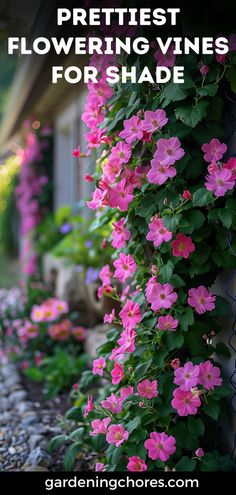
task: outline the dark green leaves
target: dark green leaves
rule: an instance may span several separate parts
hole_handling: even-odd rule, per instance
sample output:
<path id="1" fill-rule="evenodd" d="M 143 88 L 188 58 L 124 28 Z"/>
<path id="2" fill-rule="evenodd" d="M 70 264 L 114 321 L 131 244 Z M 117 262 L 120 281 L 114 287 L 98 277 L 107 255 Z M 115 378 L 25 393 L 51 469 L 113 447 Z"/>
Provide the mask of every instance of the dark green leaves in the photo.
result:
<path id="1" fill-rule="evenodd" d="M 211 193 L 204 188 L 199 188 L 193 195 L 193 206 L 196 206 L 201 207 L 206 205 L 210 203 L 213 197 Z"/>
<path id="2" fill-rule="evenodd" d="M 185 124 L 193 128 L 205 117 L 206 117 L 206 111 L 208 104 L 209 103 L 205 100 L 201 100 L 197 105 L 193 106 L 179 107 L 175 109 L 176 118 L 180 120 Z"/>

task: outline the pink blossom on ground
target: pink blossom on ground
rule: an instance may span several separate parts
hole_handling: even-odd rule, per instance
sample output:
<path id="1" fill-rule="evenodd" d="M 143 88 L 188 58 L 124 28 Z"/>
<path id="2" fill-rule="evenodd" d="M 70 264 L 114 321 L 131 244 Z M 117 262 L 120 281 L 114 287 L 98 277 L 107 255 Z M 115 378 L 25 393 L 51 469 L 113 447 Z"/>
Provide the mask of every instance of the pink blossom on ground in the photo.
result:
<path id="1" fill-rule="evenodd" d="M 211 163 L 212 162 L 216 161 L 221 160 L 227 149 L 227 147 L 225 143 L 221 143 L 218 139 L 214 138 L 209 142 L 211 143 L 206 143 L 202 145 L 202 148 L 201 148 L 204 153 L 204 160 Z"/>
<path id="2" fill-rule="evenodd" d="M 111 411 L 111 413 L 116 414 L 120 413 L 122 410 L 122 402 L 123 402 L 122 398 L 117 397 L 113 392 L 111 395 L 101 402 L 102 407 Z"/>
<path id="3" fill-rule="evenodd" d="M 156 247 L 160 246 L 163 242 L 167 242 L 172 239 L 172 232 L 168 231 L 168 230 L 164 225 L 162 219 L 156 216 L 154 218 L 149 225 L 149 231 L 146 237 L 147 240 L 152 241 L 153 241 L 155 247 Z"/>
<path id="4" fill-rule="evenodd" d="M 108 428 L 108 432 L 106 436 L 106 439 L 109 444 L 115 444 L 116 447 L 118 447 L 127 440 L 128 440 L 129 436 L 129 434 L 121 424 L 116 424 L 118 425 L 112 425 Z"/>
<path id="5" fill-rule="evenodd" d="M 109 205 L 113 208 L 117 208 L 121 210 L 119 211 L 127 211 L 128 207 L 128 205 L 132 202 L 134 197 L 133 192 L 133 186 L 126 181 L 126 179 L 122 179 L 121 181 L 112 188 L 110 189 L 109 194 Z"/>
<path id="6" fill-rule="evenodd" d="M 199 286 L 198 288 L 193 288 L 188 291 L 188 304 L 195 309 L 195 310 L 198 314 L 202 314 L 208 311 L 212 311 L 215 307 L 215 304 L 216 296 L 212 295 L 207 289 L 207 288 L 203 286 Z"/>
<path id="7" fill-rule="evenodd" d="M 143 132 L 141 128 L 142 124 L 142 121 L 136 116 L 134 116 L 127 120 L 124 120 L 123 125 L 124 123 L 124 130 L 118 135 L 123 138 L 124 138 L 127 143 L 130 144 L 137 140 L 137 139 L 141 140 L 143 136 Z"/>
<path id="8" fill-rule="evenodd" d="M 187 362 L 183 367 L 180 367 L 176 370 L 175 371 L 174 376 L 175 374 L 174 382 L 177 386 L 178 385 L 181 390 L 188 391 L 190 390 L 197 385 L 198 381 L 199 370 L 199 366 L 194 366 L 191 362 Z"/>
<path id="9" fill-rule="evenodd" d="M 231 170 L 224 168 L 224 169 L 210 172 L 210 174 L 206 176 L 206 179 L 205 186 L 207 190 L 213 192 L 213 194 L 217 197 L 221 197 L 225 195 L 227 191 L 228 191 L 234 188 L 235 184 L 235 180 L 232 176 Z"/>
<path id="10" fill-rule="evenodd" d="M 115 248 L 119 248 L 118 249 L 126 246 L 126 241 L 130 240 L 131 234 L 129 230 L 125 228 L 126 219 L 123 217 L 118 221 L 113 223 L 114 231 L 113 229 L 112 235 L 113 240 L 111 245 Z"/>
<path id="11" fill-rule="evenodd" d="M 157 62 L 158 67 L 159 66 L 168 67 L 173 67 L 175 63 L 176 57 L 177 56 L 173 53 L 175 48 L 174 44 L 171 44 L 166 53 L 164 54 L 161 49 L 159 49 L 154 53 L 154 57 Z"/>
<path id="12" fill-rule="evenodd" d="M 114 308 L 110 314 L 105 314 L 104 317 L 104 323 L 106 323 L 110 324 L 114 321 L 115 317 L 115 310 Z"/>
<path id="13" fill-rule="evenodd" d="M 220 376 L 220 369 L 212 364 L 209 360 L 204 363 L 200 363 L 199 368 L 199 372 L 198 383 L 202 385 L 205 389 L 209 390 L 213 390 L 216 387 L 221 385 L 222 383 L 222 379 Z"/>
<path id="14" fill-rule="evenodd" d="M 201 404 L 201 401 L 197 393 L 191 391 L 187 391 L 181 390 L 180 388 L 176 388 L 173 393 L 173 397 L 174 397 L 171 403 L 173 408 L 176 409 L 179 415 L 179 416 L 196 415 Z"/>
<path id="15" fill-rule="evenodd" d="M 173 286 L 170 284 L 165 284 L 163 285 L 159 283 L 155 283 L 153 287 L 151 294 L 147 299 L 150 304 L 153 311 L 158 311 L 162 308 L 164 309 L 168 309 L 176 302 L 177 298 L 177 293 L 173 291 Z"/>
<path id="16" fill-rule="evenodd" d="M 185 154 L 185 150 L 181 148 L 181 144 L 178 138 L 177 137 L 173 137 L 168 139 L 162 138 L 158 140 L 157 147 L 154 157 L 157 161 L 158 161 L 163 165 L 169 166 L 173 165 L 176 161 L 181 159 Z"/>
<path id="17" fill-rule="evenodd" d="M 161 433 L 155 432 L 150 433 L 150 438 L 145 441 L 144 446 L 148 451 L 148 455 L 151 459 L 155 461 L 155 460 L 159 459 L 163 462 L 167 461 L 171 455 L 175 453 L 176 449 L 176 441 L 173 436 L 169 436 L 163 432 Z"/>
<path id="18" fill-rule="evenodd" d="M 104 370 L 106 367 L 106 362 L 104 358 L 102 356 L 101 358 L 95 359 L 93 362 L 93 366 L 92 373 L 95 375 L 103 376 L 104 372 Z"/>
<path id="19" fill-rule="evenodd" d="M 102 419 L 99 419 L 93 420 L 91 423 L 93 430 L 94 431 L 90 432 L 90 436 L 96 436 L 99 434 L 107 434 L 108 428 L 108 426 L 111 421 L 112 420 L 108 417 L 101 420 Z"/>
<path id="20" fill-rule="evenodd" d="M 133 395 L 134 391 L 134 387 L 132 386 L 127 386 L 129 387 L 125 387 L 121 388 L 120 392 L 120 396 L 123 402 L 128 396 Z"/>
<path id="21" fill-rule="evenodd" d="M 138 304 L 139 303 L 135 303 L 131 300 L 128 300 L 125 305 L 124 307 L 119 314 L 120 317 L 123 325 L 126 330 L 131 330 L 133 329 L 141 322 L 142 318 L 140 308 Z"/>
<path id="22" fill-rule="evenodd" d="M 137 456 L 133 456 L 128 458 L 129 461 L 127 467 L 128 471 L 133 472 L 142 472 L 147 471 L 147 466 L 144 460 Z"/>
<path id="23" fill-rule="evenodd" d="M 166 330 L 175 331 L 178 325 L 178 320 L 173 318 L 171 315 L 166 315 L 168 316 L 161 316 L 158 318 L 157 327 L 160 330 Z"/>
<path id="24" fill-rule="evenodd" d="M 173 256 L 180 257 L 178 256 L 185 258 L 185 259 L 189 258 L 190 254 L 195 251 L 195 246 L 193 242 L 192 241 L 191 237 L 187 237 L 187 236 L 181 233 L 177 234 L 176 239 L 172 242 L 171 247 L 172 245 L 172 250 Z"/>
<path id="25" fill-rule="evenodd" d="M 84 417 L 85 419 L 88 415 L 90 411 L 91 412 L 94 408 L 92 401 L 92 396 L 88 396 L 87 406 L 86 407 L 84 413 Z"/>
<path id="26" fill-rule="evenodd" d="M 158 130 L 167 124 L 168 120 L 166 113 L 163 109 L 158 109 L 154 111 L 145 111 L 144 116 L 144 120 L 142 121 L 141 128 L 143 131 L 147 131 L 151 133 L 153 133 L 157 130 Z"/>
<path id="27" fill-rule="evenodd" d="M 173 178 L 177 173 L 175 167 L 168 165 L 163 164 L 156 159 L 151 160 L 151 168 L 147 175 L 147 178 L 149 182 L 154 184 L 161 185 L 165 183 L 169 178 Z"/>
<path id="28" fill-rule="evenodd" d="M 118 363 L 115 363 L 114 368 L 111 372 L 112 380 L 112 384 L 115 385 L 119 384 L 125 376 L 123 367 Z"/>
<path id="29" fill-rule="evenodd" d="M 158 392 L 157 387 L 158 384 L 156 380 L 151 381 L 147 379 L 144 380 L 138 384 L 137 388 L 140 396 L 145 398 L 150 399 L 154 398 L 158 396 Z"/>
<path id="30" fill-rule="evenodd" d="M 130 146 L 122 141 L 121 140 L 118 144 L 111 149 L 111 157 L 117 160 L 119 163 L 124 164 L 128 163 L 130 159 L 132 153 L 131 148 Z"/>
<path id="31" fill-rule="evenodd" d="M 205 455 L 205 453 L 203 449 L 202 448 L 198 448 L 195 452 L 196 457 L 201 458 Z"/>
<path id="32" fill-rule="evenodd" d="M 136 267 L 137 267 L 133 257 L 130 255 L 126 255 L 125 253 L 121 253 L 119 257 L 113 264 L 116 269 L 114 275 L 115 279 L 116 277 L 122 284 L 128 278 L 136 271 Z"/>
<path id="33" fill-rule="evenodd" d="M 96 463 L 95 468 L 95 472 L 105 472 L 106 470 L 104 463 Z"/>

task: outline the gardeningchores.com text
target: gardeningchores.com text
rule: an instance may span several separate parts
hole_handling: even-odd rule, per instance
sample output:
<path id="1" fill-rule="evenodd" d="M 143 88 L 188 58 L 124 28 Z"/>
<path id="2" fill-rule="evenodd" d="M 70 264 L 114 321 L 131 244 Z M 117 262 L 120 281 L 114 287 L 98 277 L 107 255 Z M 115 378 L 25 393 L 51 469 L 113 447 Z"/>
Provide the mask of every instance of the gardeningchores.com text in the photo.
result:
<path id="1" fill-rule="evenodd" d="M 196 479 L 183 479 L 179 478 L 175 479 L 162 479 L 164 478 L 156 479 L 151 478 L 149 479 L 143 479 L 141 478 L 133 479 L 128 476 L 125 476 L 119 479 L 109 479 L 97 477 L 89 479 L 79 478 L 75 476 L 69 479 L 47 479 L 45 482 L 45 487 L 47 491 L 50 491 L 57 488 L 106 488 L 112 491 L 122 488 L 199 488 L 199 481 Z"/>

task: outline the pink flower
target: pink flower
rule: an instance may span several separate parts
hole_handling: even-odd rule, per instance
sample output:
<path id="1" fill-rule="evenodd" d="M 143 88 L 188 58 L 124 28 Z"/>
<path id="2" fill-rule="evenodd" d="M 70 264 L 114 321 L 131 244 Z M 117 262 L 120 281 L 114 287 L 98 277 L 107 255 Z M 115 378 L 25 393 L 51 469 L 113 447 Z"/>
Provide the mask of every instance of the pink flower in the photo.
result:
<path id="1" fill-rule="evenodd" d="M 105 314 L 104 317 L 104 323 L 106 323 L 110 324 L 114 321 L 115 317 L 115 310 L 114 308 L 110 314 Z"/>
<path id="2" fill-rule="evenodd" d="M 230 170 L 231 172 L 231 179 L 236 180 L 236 158 L 232 157 L 223 165 L 223 170 Z"/>
<path id="3" fill-rule="evenodd" d="M 171 44 L 165 55 L 159 48 L 154 54 L 154 58 L 156 59 L 157 63 L 158 66 L 169 67 L 173 67 L 175 63 L 176 57 L 176 55 L 172 52 L 174 52 L 175 46 L 172 44 Z"/>
<path id="4" fill-rule="evenodd" d="M 130 353 L 135 351 L 135 339 L 137 334 L 136 333 L 133 329 L 126 329 L 126 330 L 122 332 L 120 339 L 119 338 L 118 343 L 120 346 L 119 352 L 120 354 L 124 354 L 126 352 Z"/>
<path id="5" fill-rule="evenodd" d="M 116 268 L 114 275 L 115 279 L 116 278 L 122 283 L 133 274 L 136 270 L 136 264 L 133 257 L 131 255 L 127 255 L 123 253 L 121 253 L 118 259 L 113 263 L 115 268 Z"/>
<path id="6" fill-rule="evenodd" d="M 147 379 L 146 379 L 141 382 L 137 385 L 139 395 L 148 399 L 150 399 L 154 398 L 158 396 L 158 392 L 157 387 L 158 384 L 156 380 L 151 381 Z"/>
<path id="7" fill-rule="evenodd" d="M 118 363 L 115 363 L 114 368 L 111 373 L 112 379 L 112 384 L 115 385 L 119 384 L 125 376 L 123 367 Z"/>
<path id="8" fill-rule="evenodd" d="M 109 194 L 109 205 L 113 208 L 118 208 L 122 211 L 127 211 L 129 203 L 132 202 L 134 197 L 133 192 L 133 186 L 126 181 L 126 179 L 122 179 L 117 185 L 110 189 Z"/>
<path id="9" fill-rule="evenodd" d="M 88 174 L 87 173 L 84 177 L 84 180 L 89 183 L 93 182 L 94 180 L 93 176 L 92 176 Z"/>
<path id="10" fill-rule="evenodd" d="M 119 162 L 114 158 L 110 157 L 107 163 L 104 164 L 102 168 L 104 176 L 104 180 L 106 179 L 109 184 L 113 184 L 120 175 L 122 170 L 122 164 Z"/>
<path id="11" fill-rule="evenodd" d="M 120 311 L 119 315 L 122 321 L 122 323 L 126 330 L 131 330 L 135 328 L 137 324 L 139 324 L 142 318 L 139 305 L 131 300 L 128 300 L 121 312 Z"/>
<path id="12" fill-rule="evenodd" d="M 116 424 L 118 425 L 112 425 L 108 428 L 108 432 L 106 436 L 106 439 L 109 444 L 115 444 L 116 447 L 118 447 L 129 438 L 129 434 L 121 424 Z"/>
<path id="13" fill-rule="evenodd" d="M 206 76 L 207 75 L 209 71 L 209 67 L 206 65 L 202 65 L 199 70 L 200 70 L 200 72 L 202 76 Z"/>
<path id="14" fill-rule="evenodd" d="M 93 191 L 92 199 L 91 201 L 87 201 L 86 203 L 88 207 L 89 208 L 95 210 L 99 208 L 102 208 L 108 204 L 108 192 L 105 190 L 101 190 L 100 188 L 96 188 L 94 192 Z"/>
<path id="15" fill-rule="evenodd" d="M 215 171 L 210 172 L 210 174 L 206 177 L 206 181 L 205 185 L 206 189 L 212 192 L 217 197 L 221 197 L 225 195 L 227 191 L 233 189 L 233 188 L 235 184 L 235 179 L 232 178 L 232 175 L 231 170 L 225 168 L 221 170 L 219 169 Z"/>
<path id="16" fill-rule="evenodd" d="M 73 150 L 72 155 L 73 157 L 80 158 L 81 156 L 81 148 L 79 145 L 78 148 Z"/>
<path id="17" fill-rule="evenodd" d="M 182 196 L 183 198 L 187 200 L 191 200 L 192 199 L 192 195 L 189 190 L 184 190 Z"/>
<path id="18" fill-rule="evenodd" d="M 200 407 L 201 403 L 201 401 L 197 393 L 196 393 L 192 391 L 187 391 L 181 390 L 180 388 L 176 388 L 173 393 L 173 397 L 174 397 L 171 403 L 173 408 L 176 409 L 179 415 L 180 416 L 195 415 L 198 411 L 198 407 Z"/>
<path id="19" fill-rule="evenodd" d="M 128 144 L 127 144 L 121 141 L 116 145 L 116 146 L 111 149 L 111 157 L 115 159 L 121 164 L 125 164 L 129 162 L 132 153 L 131 148 Z"/>
<path id="20" fill-rule="evenodd" d="M 215 308 L 215 304 L 216 296 L 212 295 L 204 286 L 200 286 L 197 288 L 193 288 L 188 291 L 188 304 L 195 309 L 195 310 L 198 314 L 202 314 L 206 312 L 207 311 L 211 311 Z"/>
<path id="21" fill-rule="evenodd" d="M 210 163 L 216 161 L 220 160 L 223 156 L 227 149 L 227 147 L 225 143 L 221 143 L 218 139 L 214 138 L 209 142 L 211 143 L 206 143 L 202 145 L 202 148 L 201 148 L 204 153 L 204 157 L 205 161 L 210 162 Z"/>
<path id="22" fill-rule="evenodd" d="M 190 254 L 195 251 L 195 246 L 193 242 L 192 241 L 191 237 L 188 237 L 181 233 L 177 234 L 176 239 L 172 242 L 171 247 L 172 245 L 172 250 L 173 256 L 177 256 L 176 257 L 180 256 L 184 258 L 189 258 Z"/>
<path id="23" fill-rule="evenodd" d="M 202 448 L 198 448 L 195 452 L 196 457 L 201 458 L 205 455 L 205 453 L 203 449 Z"/>
<path id="24" fill-rule="evenodd" d="M 84 412 L 84 418 L 86 418 L 88 416 L 89 412 L 93 410 L 94 408 L 92 401 L 92 396 L 88 396 L 88 400 L 87 405 Z"/>
<path id="25" fill-rule="evenodd" d="M 124 126 L 124 130 L 118 135 L 123 138 L 124 138 L 127 143 L 130 144 L 137 140 L 138 139 L 142 139 L 143 135 L 143 133 L 141 129 L 142 123 L 142 121 L 136 116 L 134 116 L 129 119 L 123 122 Z"/>
<path id="26" fill-rule="evenodd" d="M 226 54 L 216 54 L 216 61 L 222 65 L 226 64 L 225 63 L 226 57 L 227 59 Z"/>
<path id="27" fill-rule="evenodd" d="M 222 379 L 220 376 L 220 369 L 217 367 L 212 365 L 212 364 L 209 360 L 204 363 L 200 363 L 199 368 L 199 374 L 198 383 L 202 385 L 205 389 L 209 390 L 213 390 L 216 387 L 221 385 L 222 383 Z"/>
<path id="28" fill-rule="evenodd" d="M 166 315 L 168 316 L 161 316 L 158 318 L 157 327 L 160 330 L 169 330 L 173 331 L 177 328 L 178 324 L 179 323 L 177 319 L 175 319 L 170 315 Z"/>
<path id="29" fill-rule="evenodd" d="M 107 263 L 101 270 L 99 274 L 99 277 L 102 282 L 102 285 L 103 287 L 108 286 L 111 284 L 111 278 L 113 274 L 112 273 L 110 269 L 110 267 Z"/>
<path id="30" fill-rule="evenodd" d="M 102 356 L 101 358 L 95 359 L 93 362 L 93 366 L 92 373 L 95 375 L 103 376 L 104 372 L 104 370 L 106 367 L 106 362 L 104 358 Z"/>
<path id="31" fill-rule="evenodd" d="M 156 283 L 153 287 L 152 292 L 149 298 L 147 298 L 148 301 L 151 305 L 152 310 L 155 311 L 159 311 L 161 308 L 168 309 L 176 302 L 177 298 L 177 293 L 173 291 L 173 286 L 170 284 L 165 284 L 163 285 L 159 283 Z"/>
<path id="32" fill-rule="evenodd" d="M 113 223 L 114 230 L 112 233 L 112 239 L 113 237 L 112 246 L 115 248 L 120 248 L 125 247 L 127 241 L 130 239 L 131 235 L 130 231 L 125 228 L 126 219 L 123 217 L 118 221 Z"/>
<path id="33" fill-rule="evenodd" d="M 112 420 L 108 417 L 102 420 L 100 419 L 93 420 L 91 423 L 93 430 L 94 431 L 90 432 L 90 436 L 96 436 L 99 434 L 107 434 L 108 428 L 108 426 L 111 421 Z"/>
<path id="34" fill-rule="evenodd" d="M 86 339 L 86 335 L 87 333 L 85 328 L 83 327 L 74 327 L 71 332 L 73 336 L 78 342 L 82 342 Z"/>
<path id="35" fill-rule="evenodd" d="M 104 463 L 96 463 L 95 468 L 95 472 L 105 472 L 106 470 Z"/>
<path id="36" fill-rule="evenodd" d="M 37 323 L 38 322 L 42 322 L 44 319 L 44 312 L 42 307 L 40 306 L 34 305 L 36 306 L 33 306 L 31 314 L 31 319 L 32 321 Z"/>
<path id="37" fill-rule="evenodd" d="M 142 472 L 147 471 L 147 466 L 143 459 L 137 456 L 133 456 L 128 458 L 129 461 L 127 467 L 128 471 L 133 472 Z"/>
<path id="38" fill-rule="evenodd" d="M 175 167 L 168 165 L 163 164 L 156 159 L 151 160 L 151 168 L 147 175 L 149 182 L 154 184 L 161 185 L 165 183 L 168 179 L 169 178 L 173 178 L 176 174 L 177 173 Z"/>
<path id="39" fill-rule="evenodd" d="M 172 369 L 176 370 L 177 369 L 180 367 L 180 362 L 179 358 L 176 358 L 172 360 L 170 364 L 171 364 Z"/>
<path id="40" fill-rule="evenodd" d="M 128 396 L 133 395 L 134 391 L 134 387 L 132 386 L 127 386 L 129 387 L 125 387 L 121 388 L 120 393 L 120 395 L 123 402 Z"/>
<path id="41" fill-rule="evenodd" d="M 161 109 L 157 109 L 156 111 L 145 111 L 144 116 L 144 120 L 142 121 L 141 128 L 143 131 L 147 131 L 151 133 L 153 133 L 157 130 L 163 127 L 168 122 L 168 118 L 166 117 L 166 113 L 165 111 Z"/>
<path id="42" fill-rule="evenodd" d="M 185 155 L 185 151 L 181 148 L 181 144 L 178 138 L 176 137 L 175 137 L 167 139 L 163 138 L 159 139 L 158 143 L 157 144 L 157 149 L 154 156 L 154 159 L 158 160 L 163 165 L 171 166 L 172 165 L 178 160 L 179 160 Z"/>
<path id="43" fill-rule="evenodd" d="M 122 398 L 118 398 L 113 392 L 110 396 L 106 399 L 101 402 L 102 407 L 109 410 L 114 414 L 117 414 L 121 412 L 122 410 L 122 402 L 123 402 Z"/>
<path id="44" fill-rule="evenodd" d="M 172 239 L 172 232 L 168 231 L 166 227 L 164 225 L 162 219 L 156 216 L 154 218 L 149 225 L 149 231 L 146 237 L 147 240 L 152 241 L 153 241 L 155 247 L 156 247 L 160 246 L 163 242 L 167 242 Z"/>
<path id="45" fill-rule="evenodd" d="M 179 386 L 180 389 L 185 391 L 189 391 L 190 390 L 197 385 L 198 381 L 199 370 L 199 366 L 194 366 L 191 362 L 187 362 L 184 366 L 185 367 L 180 367 L 176 370 L 175 371 L 174 375 L 175 375 L 174 383 Z"/>
<path id="46" fill-rule="evenodd" d="M 167 461 L 171 455 L 175 453 L 176 449 L 176 441 L 174 437 L 166 435 L 164 432 L 160 433 L 156 432 L 152 432 L 149 439 L 145 441 L 144 446 L 148 451 L 148 455 L 151 459 L 155 461 L 155 460 L 159 459 L 163 462 Z"/>

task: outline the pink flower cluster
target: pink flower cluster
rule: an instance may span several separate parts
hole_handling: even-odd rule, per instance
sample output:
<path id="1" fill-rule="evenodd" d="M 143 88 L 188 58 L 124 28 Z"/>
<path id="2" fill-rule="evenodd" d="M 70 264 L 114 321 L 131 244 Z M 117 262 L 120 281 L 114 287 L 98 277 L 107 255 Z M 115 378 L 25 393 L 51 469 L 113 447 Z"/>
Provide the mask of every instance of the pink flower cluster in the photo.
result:
<path id="1" fill-rule="evenodd" d="M 154 184 L 161 185 L 165 183 L 169 178 L 174 178 L 177 172 L 174 166 L 175 162 L 179 160 L 183 157 L 185 153 L 178 138 L 177 137 L 166 139 L 162 138 L 158 140 L 157 148 L 155 153 L 154 158 L 151 162 L 151 170 L 148 172 L 147 177 L 149 181 Z"/>
<path id="2" fill-rule="evenodd" d="M 222 379 L 220 376 L 220 369 L 212 364 L 209 360 L 198 365 L 194 365 L 191 362 L 187 362 L 183 367 L 178 367 L 174 373 L 175 376 L 174 383 L 180 387 L 175 389 L 173 393 L 172 407 L 177 410 L 178 414 L 181 416 L 194 415 L 198 413 L 198 409 L 201 405 L 201 401 L 200 396 L 202 391 L 196 387 L 200 385 L 206 390 L 212 390 L 216 387 L 222 385 Z"/>
<path id="3" fill-rule="evenodd" d="M 69 319 L 63 319 L 61 322 L 51 325 L 48 330 L 48 333 L 51 338 L 58 341 L 67 341 L 70 337 L 71 336 L 78 342 L 82 342 L 85 340 L 86 336 L 86 331 L 84 327 L 74 327 Z"/>
<path id="4" fill-rule="evenodd" d="M 57 320 L 60 316 L 69 312 L 69 304 L 65 301 L 54 298 L 50 298 L 43 302 L 43 304 L 33 306 L 31 313 L 31 317 L 32 321 L 37 323 L 42 322 L 51 322 Z"/>
<path id="5" fill-rule="evenodd" d="M 223 157 L 227 149 L 226 145 L 214 137 L 209 143 L 205 143 L 202 147 L 204 154 L 204 160 L 211 163 L 208 167 L 208 174 L 206 178 L 205 186 L 207 190 L 211 192 L 217 197 L 221 197 L 234 188 L 236 179 L 236 158 L 231 158 L 226 162 L 222 164 L 219 162 Z"/>

